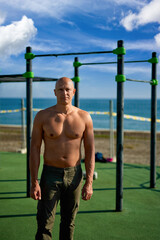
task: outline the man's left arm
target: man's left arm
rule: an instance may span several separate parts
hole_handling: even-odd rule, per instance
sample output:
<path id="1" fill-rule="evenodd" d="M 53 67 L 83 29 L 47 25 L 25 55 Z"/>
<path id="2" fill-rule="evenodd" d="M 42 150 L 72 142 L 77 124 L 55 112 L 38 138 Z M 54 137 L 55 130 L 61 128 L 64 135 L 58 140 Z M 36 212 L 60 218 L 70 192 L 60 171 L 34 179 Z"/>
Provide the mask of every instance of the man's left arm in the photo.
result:
<path id="1" fill-rule="evenodd" d="M 85 200 L 90 200 L 91 197 L 93 193 L 92 182 L 93 184 L 93 177 L 95 165 L 95 153 L 94 138 L 93 125 L 92 120 L 89 114 L 87 116 L 86 127 L 84 133 L 84 141 L 85 159 L 86 179 L 86 181 L 83 187 L 82 192 L 82 199 Z"/>

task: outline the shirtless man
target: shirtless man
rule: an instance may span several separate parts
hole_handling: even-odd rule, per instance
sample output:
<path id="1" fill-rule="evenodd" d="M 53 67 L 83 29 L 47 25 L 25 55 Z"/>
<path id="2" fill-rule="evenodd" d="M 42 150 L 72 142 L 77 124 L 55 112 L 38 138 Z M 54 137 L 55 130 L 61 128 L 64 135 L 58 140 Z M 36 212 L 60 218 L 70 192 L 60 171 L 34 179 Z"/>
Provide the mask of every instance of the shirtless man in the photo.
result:
<path id="1" fill-rule="evenodd" d="M 85 157 L 86 180 L 82 190 L 82 200 L 89 200 L 93 193 L 92 185 L 95 161 L 93 126 L 90 115 L 86 112 L 72 105 L 72 99 L 75 93 L 74 85 L 71 79 L 64 77 L 57 80 L 54 92 L 57 99 L 57 104 L 54 106 L 38 112 L 34 120 L 31 144 L 30 162 L 31 184 L 31 198 L 38 200 L 38 207 L 37 218 L 38 228 L 36 236 L 36 240 L 52 240 L 52 231 L 58 202 L 60 201 L 60 211 L 61 215 L 60 232 L 59 240 L 72 240 L 73 238 L 75 217 L 78 210 L 81 191 L 82 182 L 81 155 L 81 142 L 84 141 Z M 40 184 L 38 182 L 38 171 L 40 163 L 40 151 L 42 140 L 44 140 L 45 149 L 44 152 L 44 164 Z"/>

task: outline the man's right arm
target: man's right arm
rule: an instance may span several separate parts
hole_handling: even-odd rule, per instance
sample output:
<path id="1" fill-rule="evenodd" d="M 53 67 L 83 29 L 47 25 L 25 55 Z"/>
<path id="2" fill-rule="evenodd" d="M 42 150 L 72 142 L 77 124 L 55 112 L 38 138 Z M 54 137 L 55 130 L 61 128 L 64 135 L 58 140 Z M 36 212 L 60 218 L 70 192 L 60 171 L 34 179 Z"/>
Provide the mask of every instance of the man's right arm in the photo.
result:
<path id="1" fill-rule="evenodd" d="M 31 185 L 30 196 L 35 200 L 40 200 L 41 198 L 41 190 L 38 181 L 38 173 L 40 162 L 40 154 L 42 139 L 43 130 L 42 125 L 41 112 L 39 112 L 36 116 L 34 120 L 33 128 L 32 133 L 31 145 L 30 156 L 30 167 L 31 181 Z"/>

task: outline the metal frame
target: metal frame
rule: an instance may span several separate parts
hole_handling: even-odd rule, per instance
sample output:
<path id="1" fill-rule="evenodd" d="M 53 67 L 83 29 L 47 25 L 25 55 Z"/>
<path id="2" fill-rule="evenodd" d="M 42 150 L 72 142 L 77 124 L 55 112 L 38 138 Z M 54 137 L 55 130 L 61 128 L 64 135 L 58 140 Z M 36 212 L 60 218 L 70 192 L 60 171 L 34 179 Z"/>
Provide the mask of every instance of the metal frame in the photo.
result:
<path id="1" fill-rule="evenodd" d="M 123 205 L 123 140 L 124 130 L 123 126 L 124 108 L 124 81 L 118 81 L 117 84 L 117 151 L 116 182 L 116 211 L 122 211 Z M 58 78 L 44 78 L 40 77 L 28 78 L 24 78 L 22 74 L 15 74 L 13 75 L 0 75 L 0 82 L 26 82 L 27 111 L 27 197 L 30 197 L 30 178 L 29 163 L 30 145 L 32 126 L 32 81 L 56 81 Z M 155 175 L 156 145 L 156 129 L 157 107 L 157 86 L 153 84 L 151 92 L 151 150 L 151 154 L 150 158 L 151 160 L 150 183 L 150 187 L 153 188 L 155 187 Z M 36 57 L 49 57 L 53 56 L 56 57 L 60 56 L 77 55 L 94 54 L 113 53 L 113 51 L 100 51 L 96 52 L 90 52 L 72 53 L 54 54 L 34 55 L 34 57 L 30 59 L 26 59 L 26 72 L 32 72 L 32 59 Z M 82 63 L 81 65 L 109 64 L 117 63 L 117 75 L 124 76 L 124 63 L 148 62 L 148 60 L 134 61 L 124 61 L 124 57 L 122 53 L 117 53 L 117 62 L 91 63 Z M 79 82 L 75 82 L 76 92 L 74 102 L 75 106 L 79 107 Z M 152 79 L 156 79 L 157 75 L 157 64 L 152 62 Z M 79 76 L 79 71 L 78 67 L 74 67 L 74 76 L 77 77 Z M 121 40 L 117 42 L 117 47 L 119 48 L 123 47 L 123 41 Z M 152 83 L 152 81 L 145 81 L 129 79 L 125 80 L 131 81 Z M 26 53 L 32 54 L 32 50 L 30 46 L 26 48 Z M 156 53 L 152 53 L 152 57 L 156 57 Z M 75 62 L 78 62 L 78 57 L 75 57 Z"/>

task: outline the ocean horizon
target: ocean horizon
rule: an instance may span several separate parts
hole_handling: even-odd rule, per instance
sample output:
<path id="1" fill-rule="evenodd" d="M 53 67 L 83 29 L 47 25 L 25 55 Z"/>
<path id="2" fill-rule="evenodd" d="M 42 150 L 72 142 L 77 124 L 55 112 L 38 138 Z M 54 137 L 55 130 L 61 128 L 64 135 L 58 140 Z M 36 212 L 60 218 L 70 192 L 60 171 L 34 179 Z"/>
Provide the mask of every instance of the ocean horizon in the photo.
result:
<path id="1" fill-rule="evenodd" d="M 151 112 L 151 99 L 124 99 L 124 114 L 129 115 L 136 117 L 150 118 Z M 113 101 L 113 112 L 117 113 L 116 112 L 116 99 L 92 98 L 80 98 L 79 101 L 80 105 L 79 107 L 84 110 L 90 112 L 109 112 L 110 99 Z M 124 130 L 150 131 L 150 122 L 146 121 L 141 121 L 130 119 L 124 118 Z M 12 112 L 8 113 L 0 113 L 0 125 L 21 125 L 21 112 Z M 110 119 L 109 115 L 101 114 L 91 114 L 93 122 L 93 127 L 96 129 L 110 129 Z M 0 110 L 10 110 L 12 111 L 16 109 L 21 109 L 21 98 L 0 98 Z M 56 104 L 56 98 L 33 98 L 33 109 L 43 109 L 47 108 Z M 157 119 L 160 119 L 160 98 L 157 101 Z M 157 131 L 160 132 L 160 124 L 158 121 L 157 126 Z M 114 117 L 114 129 L 116 129 L 116 117 Z M 33 111 L 33 120 L 37 112 L 38 111 Z M 26 107 L 26 100 L 24 97 L 24 107 Z"/>

